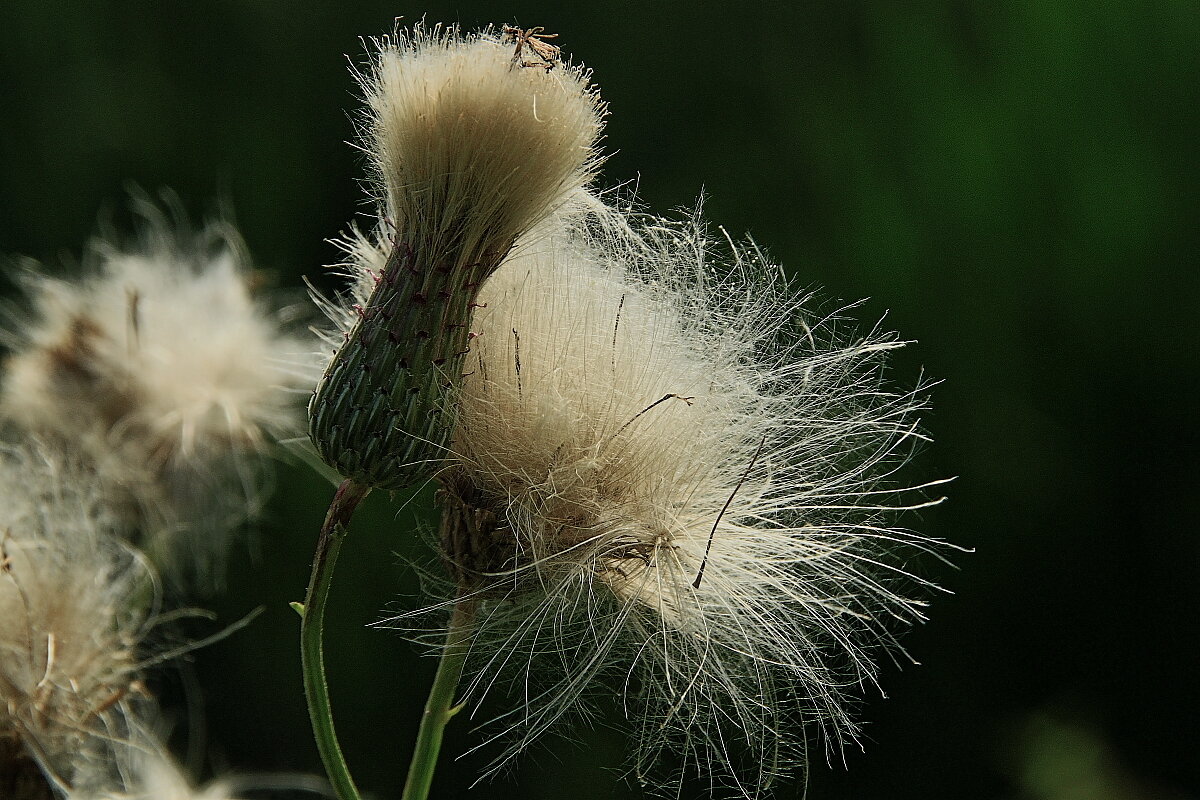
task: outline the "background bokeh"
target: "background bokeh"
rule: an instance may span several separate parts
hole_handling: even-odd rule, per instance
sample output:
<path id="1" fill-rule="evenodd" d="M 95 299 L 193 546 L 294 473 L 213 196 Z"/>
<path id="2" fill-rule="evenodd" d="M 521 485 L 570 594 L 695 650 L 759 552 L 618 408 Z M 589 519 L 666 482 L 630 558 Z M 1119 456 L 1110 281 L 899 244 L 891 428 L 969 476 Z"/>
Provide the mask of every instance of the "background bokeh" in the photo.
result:
<path id="1" fill-rule="evenodd" d="M 903 640 L 920 666 L 884 669 L 885 698 L 865 692 L 866 745 L 832 766 L 815 757 L 808 780 L 780 794 L 824 798 L 1163 798 L 1200 796 L 1200 604 L 1198 342 L 1200 6 L 1187 0 L 1099 3 L 1082 0 L 812 0 L 790 3 L 411 3 L 248 0 L 63 4 L 7 0 L 0 7 L 0 252 L 56 263 L 75 258 L 104 215 L 126 225 L 125 186 L 175 189 L 194 216 L 231 208 L 256 261 L 299 297 L 302 275 L 330 287 L 320 268 L 337 257 L 327 240 L 363 211 L 361 157 L 348 145 L 355 91 L 346 63 L 362 56 L 361 36 L 386 32 L 394 18 L 543 25 L 592 69 L 610 107 L 604 184 L 636 181 L 645 203 L 664 213 L 707 194 L 707 216 L 736 235 L 747 231 L 799 280 L 833 299 L 870 298 L 860 312 L 917 341 L 895 359 L 895 380 L 912 384 L 921 370 L 940 380 L 926 425 L 937 441 L 915 466 L 914 477 L 957 475 L 949 502 L 911 524 L 976 551 L 933 575 L 950 593 L 933 598 L 929 621 Z M 249 629 L 202 651 L 163 690 L 194 703 L 173 717 L 181 750 L 198 770 L 320 770 L 307 725 L 296 658 L 297 619 L 285 604 L 302 594 L 315 533 L 332 489 L 301 466 L 283 465 L 275 498 L 252 545 L 237 549 L 226 595 L 206 603 L 229 623 L 260 604 L 267 610 Z M 373 496 L 358 519 L 338 572 L 328 644 L 334 699 L 345 747 L 361 784 L 384 799 L 397 796 L 433 663 L 394 633 L 365 627 L 391 608 L 411 607 L 418 587 L 403 558 L 419 554 L 413 525 L 430 519 L 430 498 Z M 636 798 L 609 770 L 621 764 L 622 734 L 600 727 L 554 743 L 521 762 L 514 775 L 466 793 L 481 759 L 445 760 L 434 791 L 437 797 Z M 459 754 L 474 743 L 467 724 L 455 724 L 446 751 Z"/>

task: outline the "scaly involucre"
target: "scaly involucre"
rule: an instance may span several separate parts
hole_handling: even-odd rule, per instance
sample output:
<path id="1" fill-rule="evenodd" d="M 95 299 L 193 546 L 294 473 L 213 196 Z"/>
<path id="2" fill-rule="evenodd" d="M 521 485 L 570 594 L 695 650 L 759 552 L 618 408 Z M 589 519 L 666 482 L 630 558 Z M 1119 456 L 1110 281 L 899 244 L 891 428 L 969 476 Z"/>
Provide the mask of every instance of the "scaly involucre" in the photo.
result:
<path id="1" fill-rule="evenodd" d="M 87 457 L 96 473 L 108 483 L 112 503 L 124 498 L 133 526 L 144 530 L 150 555 L 171 575 L 207 577 L 222 564 L 227 537 L 257 504 L 262 477 L 260 452 L 271 438 L 299 434 L 302 391 L 314 385 L 317 371 L 299 360 L 311 358 L 312 344 L 282 331 L 280 319 L 252 297 L 253 280 L 239 240 L 229 225 L 213 224 L 194 235 L 143 198 L 135 209 L 145 218 L 139 241 L 127 249 L 104 241 L 93 243 L 80 276 L 66 280 L 32 267 L 22 276 L 33 314 L 15 320 L 5 338 L 14 352 L 7 361 L 0 401 L 0 414 L 27 430 L 54 439 Z"/>
<path id="2" fill-rule="evenodd" d="M 476 334 L 460 394 L 452 464 L 442 478 L 449 513 L 460 515 L 442 544 L 455 579 L 456 601 L 476 603 L 477 632 L 468 669 L 469 695 L 478 703 L 498 684 L 521 702 L 491 729 L 510 743 L 501 764 L 564 715 L 580 713 L 610 690 L 636 729 L 635 776 L 645 784 L 673 786 L 686 776 L 753 798 L 804 758 L 803 731 L 821 730 L 834 751 L 857 734 L 847 709 L 847 692 L 876 679 L 875 649 L 893 645 L 890 623 L 919 620 L 921 603 L 903 592 L 929 586 L 907 571 L 909 557 L 934 543 L 888 522 L 895 512 L 925 504 L 924 491 L 893 479 L 916 442 L 923 391 L 893 392 L 882 383 L 885 355 L 903 343 L 878 329 L 861 336 L 845 330 L 840 315 L 814 316 L 754 248 L 733 248 L 724 265 L 713 264 L 717 249 L 698 221 L 675 223 L 625 214 L 594 200 L 529 238 L 483 287 L 472 329 Z"/>
<path id="3" fill-rule="evenodd" d="M 137 645 L 146 632 L 156 588 L 152 571 L 138 554 L 112 537 L 115 523 L 107 509 L 103 491 L 90 472 L 38 445 L 0 447 L 0 760 L 14 770 L 21 753 L 38 764 L 53 786 L 81 786 L 109 779 L 110 743 L 126 736 L 128 710 L 139 702 Z"/>
<path id="4" fill-rule="evenodd" d="M 582 68 L 551 61 L 546 68 L 524 66 L 492 30 L 466 35 L 453 28 L 419 26 L 375 42 L 377 54 L 362 81 L 367 107 L 362 124 L 364 145 L 376 174 L 378 203 L 385 211 L 385 257 L 377 266 L 309 406 L 311 438 L 326 462 L 359 485 L 395 489 L 427 478 L 444 454 L 452 423 L 445 400 L 455 392 L 467 347 L 471 309 L 481 283 L 497 268 L 515 242 L 589 180 L 598 162 L 596 149 L 603 109 Z"/>

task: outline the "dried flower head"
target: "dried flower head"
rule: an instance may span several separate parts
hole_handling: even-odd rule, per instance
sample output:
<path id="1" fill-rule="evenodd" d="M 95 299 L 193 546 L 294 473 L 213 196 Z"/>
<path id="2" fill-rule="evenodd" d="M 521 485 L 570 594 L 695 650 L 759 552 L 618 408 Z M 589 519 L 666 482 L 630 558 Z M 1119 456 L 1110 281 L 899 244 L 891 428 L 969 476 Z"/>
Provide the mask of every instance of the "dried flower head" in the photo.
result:
<path id="1" fill-rule="evenodd" d="M 463 36 L 455 28 L 421 27 L 380 40 L 370 71 L 361 78 L 368 108 L 363 126 L 366 149 L 377 174 L 379 202 L 386 211 L 386 257 L 372 276 L 373 286 L 354 314 L 310 404 L 310 435 L 326 462 L 364 487 L 400 488 L 432 471 L 428 463 L 442 458 L 451 425 L 444 400 L 456 387 L 469 340 L 468 321 L 479 285 L 500 264 L 515 242 L 589 180 L 596 165 L 602 108 L 582 68 L 564 64 L 561 69 L 528 69 L 513 58 L 510 47 L 491 29 Z"/>
<path id="2" fill-rule="evenodd" d="M 81 776 L 104 770 L 109 740 L 124 734 L 126 713 L 141 697 L 136 646 L 146 632 L 155 590 L 154 575 L 140 555 L 111 536 L 115 525 L 95 476 L 41 446 L 5 446 L 0 449 L 0 756 L 14 773 L 21 756 L 38 765 L 53 787 L 73 786 Z"/>
<path id="3" fill-rule="evenodd" d="M 281 320 L 253 297 L 252 275 L 235 232 L 226 224 L 212 224 L 194 236 L 177 221 L 173 226 L 153 204 L 141 199 L 136 208 L 145 219 L 138 243 L 126 249 L 104 241 L 93 243 L 81 277 L 65 280 L 31 268 L 22 278 L 34 312 L 29 319 L 17 319 L 6 337 L 13 352 L 7 361 L 0 404 L 3 416 L 28 430 L 66 443 L 89 458 L 94 470 L 109 483 L 113 503 L 122 497 L 149 538 L 148 550 L 174 572 L 206 574 L 219 564 L 227 535 L 255 504 L 260 481 L 257 454 L 272 437 L 299 434 L 301 393 L 315 383 L 314 369 L 299 367 L 299 360 L 313 345 L 281 331 Z"/>
<path id="4" fill-rule="evenodd" d="M 607 687 L 636 727 L 635 774 L 654 785 L 664 765 L 752 798 L 803 757 L 805 725 L 823 729 L 832 748 L 857 734 L 846 703 L 854 687 L 875 681 L 874 649 L 894 645 L 889 623 L 921 620 L 920 602 L 904 591 L 929 585 L 909 572 L 908 558 L 933 542 L 889 522 L 897 510 L 924 505 L 923 490 L 893 480 L 916 442 L 923 392 L 891 392 L 883 382 L 884 358 L 903 343 L 875 329 L 862 336 L 844 331 L 840 316 L 814 317 L 755 249 L 734 248 L 727 264 L 714 266 L 715 247 L 699 222 L 675 223 L 633 217 L 595 202 L 523 244 L 483 287 L 472 327 L 477 333 L 458 402 L 452 466 L 443 477 L 447 519 L 442 546 L 458 587 L 453 601 L 477 606 L 469 694 L 477 704 L 497 685 L 509 687 L 522 701 L 492 729 L 511 743 L 500 763 Z"/>

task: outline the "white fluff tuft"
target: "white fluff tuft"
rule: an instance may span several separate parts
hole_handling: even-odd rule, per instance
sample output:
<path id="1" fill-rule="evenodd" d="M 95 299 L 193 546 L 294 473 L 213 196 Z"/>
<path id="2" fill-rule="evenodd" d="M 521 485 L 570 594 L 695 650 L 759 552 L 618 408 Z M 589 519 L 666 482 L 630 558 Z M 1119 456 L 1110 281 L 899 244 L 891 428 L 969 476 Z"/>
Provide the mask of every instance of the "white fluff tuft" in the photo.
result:
<path id="1" fill-rule="evenodd" d="M 7 361 L 0 403 L 2 416 L 35 434 L 59 440 L 89 458 L 95 471 L 109 483 L 113 501 L 122 496 L 148 537 L 147 550 L 172 574 L 208 576 L 221 564 L 228 535 L 257 503 L 262 477 L 256 456 L 272 438 L 300 433 L 302 393 L 315 383 L 316 368 L 298 362 L 313 345 L 282 331 L 279 318 L 253 297 L 251 273 L 235 233 L 227 225 L 213 224 L 196 235 L 175 229 L 160 210 L 144 200 L 137 209 L 145 219 L 139 242 L 128 250 L 103 241 L 92 245 L 83 275 L 74 279 L 57 278 L 33 268 L 22 277 L 34 312 L 29 319 L 18 319 L 6 337 L 13 351 Z"/>
<path id="2" fill-rule="evenodd" d="M 514 45 L 503 43 L 492 29 L 464 35 L 454 27 L 416 25 L 412 30 L 376 41 L 377 53 L 368 75 L 360 76 L 368 108 L 363 121 L 364 139 L 380 184 L 380 203 L 387 208 L 396 240 L 416 249 L 479 258 L 502 256 L 515 240 L 590 178 L 599 161 L 595 148 L 604 108 L 588 85 L 589 73 L 579 66 L 556 63 L 550 68 L 528 68 L 513 59 Z M 437 266 L 450 270 L 464 266 L 448 262 Z"/>
<path id="3" fill-rule="evenodd" d="M 171 757 L 158 742 L 148 736 L 144 741 L 123 744 L 118 757 L 121 765 L 119 785 L 68 791 L 65 800 L 236 800 L 234 783 L 227 779 L 217 779 L 202 787 L 194 787 Z"/>
<path id="4" fill-rule="evenodd" d="M 66 791 L 64 800 L 235 800 L 248 794 L 257 797 L 264 791 L 280 792 L 290 798 L 297 792 L 309 793 L 322 798 L 331 797 L 327 781 L 314 776 L 292 773 L 245 773 L 221 775 L 200 786 L 195 785 L 168 751 L 162 733 L 164 725 L 153 709 L 147 708 L 141 716 L 127 720 L 128 736 L 109 742 L 110 758 L 107 765 Z"/>
<path id="5" fill-rule="evenodd" d="M 522 701 L 491 728 L 509 744 L 500 765 L 565 715 L 583 714 L 609 690 L 637 731 L 633 768 L 639 782 L 660 786 L 664 767 L 675 785 L 686 776 L 754 798 L 805 758 L 803 732 L 822 731 L 831 752 L 857 736 L 847 700 L 860 685 L 876 681 L 875 649 L 893 647 L 892 624 L 923 619 L 917 598 L 931 585 L 909 572 L 910 558 L 941 545 L 889 522 L 897 512 L 926 505 L 925 488 L 896 481 L 895 473 L 922 438 L 917 427 L 924 391 L 892 392 L 883 382 L 884 357 L 903 342 L 876 329 L 862 336 L 847 330 L 840 314 L 816 317 L 754 248 L 733 248 L 726 264 L 711 264 L 716 248 L 697 219 L 679 224 L 629 215 L 594 202 L 524 243 L 482 288 L 459 406 L 453 465 L 442 477 L 451 501 L 473 510 L 484 532 L 468 543 L 442 542 L 460 586 L 478 606 L 468 694 L 478 704 L 498 685 Z"/>
<path id="6" fill-rule="evenodd" d="M 151 624 L 150 610 L 157 591 L 154 574 L 142 557 L 112 536 L 117 523 L 110 514 L 102 489 L 93 476 L 41 446 L 29 445 L 0 447 L 0 740 L 14 740 L 55 786 L 74 785 L 83 776 L 105 771 L 109 756 L 108 743 L 125 735 L 127 712 L 141 697 L 137 646 Z"/>

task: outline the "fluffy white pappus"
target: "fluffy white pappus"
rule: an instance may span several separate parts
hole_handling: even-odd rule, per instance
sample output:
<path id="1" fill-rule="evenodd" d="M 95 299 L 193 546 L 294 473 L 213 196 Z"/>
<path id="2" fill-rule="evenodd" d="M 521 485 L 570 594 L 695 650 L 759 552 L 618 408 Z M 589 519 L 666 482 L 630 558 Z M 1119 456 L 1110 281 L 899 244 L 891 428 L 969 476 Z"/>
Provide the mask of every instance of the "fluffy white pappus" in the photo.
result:
<path id="1" fill-rule="evenodd" d="M 470 260 L 498 257 L 569 194 L 588 181 L 600 162 L 596 149 L 604 110 L 583 68 L 551 58 L 539 67 L 524 66 L 515 41 L 506 41 L 491 28 L 465 35 L 454 26 L 418 26 L 375 41 L 377 52 L 369 69 L 360 79 L 368 107 L 362 125 L 365 150 L 370 154 L 380 185 L 380 200 L 395 227 L 392 239 L 433 253 L 451 253 Z M 452 270 L 464 265 L 450 263 L 437 266 Z"/>
<path id="2" fill-rule="evenodd" d="M 71 791 L 66 796 L 66 800 L 236 800 L 233 787 L 224 780 L 214 781 L 203 787 L 193 787 L 175 763 L 164 757 L 147 756 L 138 763 L 128 780 L 129 786 L 118 789 Z"/>
<path id="3" fill-rule="evenodd" d="M 114 744 L 112 760 L 115 769 L 109 771 L 101 778 L 67 791 L 64 800 L 235 800 L 235 781 L 219 778 L 202 787 L 194 787 L 159 740 L 147 729 L 136 729 L 131 737 Z"/>
<path id="4" fill-rule="evenodd" d="M 375 289 L 386 266 L 391 245 L 389 229 L 386 222 L 379 220 L 369 232 L 354 224 L 343 235 L 331 241 L 343 254 L 343 260 L 328 267 L 337 277 L 345 280 L 345 288 L 334 295 L 326 294 L 308 281 L 310 297 L 320 312 L 332 323 L 332 327 L 318 327 L 313 329 L 324 346 L 316 357 L 323 363 L 327 363 L 344 343 L 361 317 L 359 310 L 365 307 Z"/>
<path id="5" fill-rule="evenodd" d="M 236 800 L 250 793 L 260 797 L 262 791 L 279 791 L 291 797 L 298 792 L 311 793 L 322 798 L 332 797 L 327 780 L 314 776 L 292 773 L 243 773 L 222 775 L 202 785 L 196 785 L 168 751 L 162 733 L 164 725 L 150 708 L 150 713 L 128 720 L 129 735 L 119 740 L 110 742 L 110 760 L 107 768 L 65 792 L 65 800 Z"/>
<path id="6" fill-rule="evenodd" d="M 299 434 L 303 399 L 320 372 L 311 361 L 312 343 L 285 331 L 281 316 L 254 297 L 254 278 L 235 232 L 226 224 L 213 224 L 195 234 L 144 199 L 136 206 L 144 221 L 138 242 L 126 248 L 102 241 L 92 244 L 81 275 L 61 279 L 34 267 L 21 276 L 33 313 L 15 316 L 4 338 L 12 351 L 5 366 L 0 414 L 37 435 L 57 438 L 90 458 L 96 469 L 142 518 L 138 523 L 148 537 L 147 551 L 171 574 L 207 576 L 220 565 L 228 535 L 259 503 L 264 474 L 259 454 L 271 439 Z"/>
<path id="7" fill-rule="evenodd" d="M 0 447 L 0 743 L 9 742 L 40 767 L 50 785 L 59 789 L 76 784 L 82 775 L 102 773 L 109 762 L 109 743 L 125 735 L 127 714 L 146 700 L 141 685 L 138 645 L 151 627 L 157 584 L 152 570 L 141 555 L 112 536 L 117 523 L 112 517 L 102 488 L 89 472 L 38 444 Z"/>
<path id="8" fill-rule="evenodd" d="M 615 702 L 637 731 L 633 770 L 639 782 L 667 790 L 688 778 L 753 798 L 805 760 L 806 736 L 820 731 L 830 754 L 857 735 L 848 707 L 861 684 L 876 682 L 878 650 L 898 652 L 892 624 L 922 620 L 922 597 L 932 586 L 909 570 L 915 554 L 943 551 L 941 543 L 894 525 L 896 513 L 930 504 L 926 486 L 909 486 L 895 476 L 917 443 L 925 388 L 894 392 L 883 379 L 885 357 L 903 342 L 877 329 L 856 335 L 840 313 L 816 317 L 756 249 L 735 247 L 716 265 L 717 248 L 697 219 L 676 223 L 630 215 L 595 202 L 556 232 L 548 230 L 519 247 L 482 289 L 459 403 L 452 467 L 442 476 L 451 506 L 466 507 L 469 532 L 443 544 L 462 600 L 477 604 L 468 694 L 477 704 L 497 687 L 521 702 L 489 728 L 509 745 L 496 763 L 502 765 L 560 718 Z"/>

